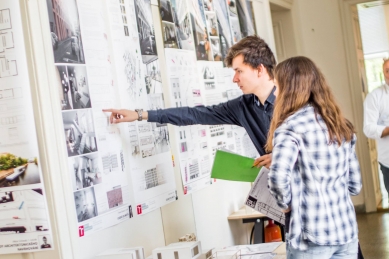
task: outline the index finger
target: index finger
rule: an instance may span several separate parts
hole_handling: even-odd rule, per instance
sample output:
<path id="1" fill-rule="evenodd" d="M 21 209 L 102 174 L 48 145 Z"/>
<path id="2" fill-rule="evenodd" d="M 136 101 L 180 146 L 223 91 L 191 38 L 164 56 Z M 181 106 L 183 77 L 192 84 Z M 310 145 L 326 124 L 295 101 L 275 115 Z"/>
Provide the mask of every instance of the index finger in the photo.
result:
<path id="1" fill-rule="evenodd" d="M 102 109 L 103 112 L 109 112 L 113 113 L 117 113 L 120 111 L 117 109 Z"/>

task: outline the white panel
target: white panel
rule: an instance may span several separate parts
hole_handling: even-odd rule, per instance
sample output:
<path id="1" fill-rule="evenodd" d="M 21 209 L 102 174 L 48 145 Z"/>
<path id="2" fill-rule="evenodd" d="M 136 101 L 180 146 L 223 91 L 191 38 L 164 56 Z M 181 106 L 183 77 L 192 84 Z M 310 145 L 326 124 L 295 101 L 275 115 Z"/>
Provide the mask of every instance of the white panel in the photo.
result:
<path id="1" fill-rule="evenodd" d="M 257 33 L 258 36 L 264 39 L 269 46 L 272 50 L 275 56 L 277 56 L 276 51 L 272 25 L 270 9 L 270 5 L 268 0 L 262 0 L 260 1 L 256 0 L 258 1 L 253 1 L 253 9 L 255 20 L 255 25 Z"/>
<path id="2" fill-rule="evenodd" d="M 387 51 L 389 50 L 388 31 L 386 24 L 384 8 L 383 6 L 376 6 L 378 7 L 366 8 L 362 8 L 358 10 L 361 32 L 363 47 L 364 54 L 370 54 Z"/>
<path id="3" fill-rule="evenodd" d="M 202 241 L 202 246 L 204 249 L 216 247 L 221 247 L 248 243 L 244 224 L 240 221 L 228 221 L 227 217 L 235 211 L 239 210 L 244 204 L 244 202 L 250 189 L 250 184 L 238 182 L 218 180 L 213 186 L 192 194 L 194 212 L 198 239 Z"/>

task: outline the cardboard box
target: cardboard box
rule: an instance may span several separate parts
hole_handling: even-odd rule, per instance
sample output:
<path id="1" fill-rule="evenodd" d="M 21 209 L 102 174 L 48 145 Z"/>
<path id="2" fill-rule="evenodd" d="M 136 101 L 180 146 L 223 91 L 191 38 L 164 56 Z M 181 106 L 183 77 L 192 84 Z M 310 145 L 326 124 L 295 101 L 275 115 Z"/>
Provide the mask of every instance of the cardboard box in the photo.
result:
<path id="1" fill-rule="evenodd" d="M 181 242 L 169 244 L 168 246 L 159 248 L 153 250 L 152 255 L 153 253 L 153 259 L 194 259 L 198 258 L 202 254 L 201 245 L 200 241 L 195 241 L 191 242 Z"/>
<path id="2" fill-rule="evenodd" d="M 99 254 L 94 257 L 97 259 L 144 259 L 144 251 L 142 247 L 135 247 L 133 248 L 118 248 L 110 249 Z"/>

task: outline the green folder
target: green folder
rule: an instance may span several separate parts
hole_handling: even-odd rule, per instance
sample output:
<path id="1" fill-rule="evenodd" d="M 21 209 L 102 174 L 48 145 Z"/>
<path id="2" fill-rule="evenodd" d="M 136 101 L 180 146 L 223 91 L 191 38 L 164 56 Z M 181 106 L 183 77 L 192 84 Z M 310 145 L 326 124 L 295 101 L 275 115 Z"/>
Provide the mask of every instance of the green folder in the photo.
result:
<path id="1" fill-rule="evenodd" d="M 221 150 L 217 150 L 214 161 L 211 174 L 211 178 L 236 181 L 250 182 L 254 182 L 261 168 L 254 167 L 252 168 L 255 159 L 228 152 Z"/>

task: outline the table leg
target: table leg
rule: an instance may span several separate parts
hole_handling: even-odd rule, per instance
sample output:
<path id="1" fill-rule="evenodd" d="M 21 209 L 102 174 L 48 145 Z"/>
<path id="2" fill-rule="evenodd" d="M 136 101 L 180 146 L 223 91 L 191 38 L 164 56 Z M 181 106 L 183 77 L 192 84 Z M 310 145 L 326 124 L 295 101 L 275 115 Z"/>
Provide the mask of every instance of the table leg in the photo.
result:
<path id="1" fill-rule="evenodd" d="M 254 244 L 264 243 L 264 220 L 262 219 L 256 219 L 254 226 L 255 227 L 254 232 Z"/>

